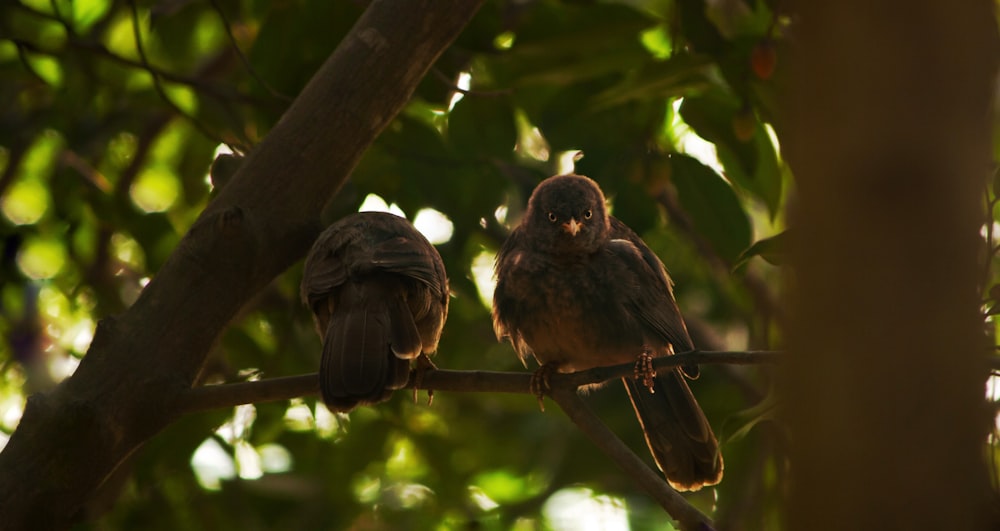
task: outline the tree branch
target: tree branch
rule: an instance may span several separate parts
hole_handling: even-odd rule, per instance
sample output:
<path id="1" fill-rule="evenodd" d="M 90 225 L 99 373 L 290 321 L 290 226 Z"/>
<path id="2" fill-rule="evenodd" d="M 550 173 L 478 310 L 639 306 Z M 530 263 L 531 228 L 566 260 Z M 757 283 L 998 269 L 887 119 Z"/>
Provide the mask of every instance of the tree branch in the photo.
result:
<path id="1" fill-rule="evenodd" d="M 49 393 L 31 395 L 19 425 L 0 455 L 0 501 L 5 529 L 65 529 L 83 517 L 82 508 L 114 470 L 143 443 L 177 418 L 176 404 L 200 374 L 207 355 L 227 325 L 253 296 L 305 253 L 319 231 L 322 207 L 339 189 L 371 143 L 407 103 L 426 72 L 481 6 L 482 0 L 415 0 L 407 2 L 373 2 L 272 130 L 208 206 L 133 306 L 118 317 L 102 319 L 86 356 L 74 374 Z"/>
<path id="2" fill-rule="evenodd" d="M 196 387 L 178 395 L 175 407 L 180 414 L 186 414 L 238 406 L 243 404 L 285 400 L 318 394 L 319 382 L 316 372 L 295 376 L 270 378 L 255 381 L 209 385 Z M 433 369 L 424 372 L 420 377 L 419 388 L 412 376 L 406 388 L 456 392 L 489 393 L 530 393 L 531 372 L 467 371 Z M 696 364 L 764 364 L 777 363 L 782 353 L 771 351 L 719 351 L 715 352 L 691 352 L 658 358 L 652 362 L 657 373 L 662 373 L 683 365 Z M 634 364 L 626 363 L 565 374 L 553 374 L 550 380 L 551 388 L 573 390 L 583 386 L 602 383 L 619 378 L 633 376 Z"/>
<path id="3" fill-rule="evenodd" d="M 580 430 L 631 477 L 677 521 L 683 530 L 712 528 L 712 521 L 689 503 L 648 466 L 597 417 L 577 394 L 579 387 L 632 376 L 635 364 L 627 363 L 566 374 L 551 375 L 551 397 Z M 232 407 L 243 404 L 283 400 L 318 394 L 320 381 L 316 373 L 296 376 L 275 378 L 256 381 L 195 387 L 178 396 L 174 407 L 178 412 L 189 413 Z M 420 374 L 419 389 L 469 392 L 530 393 L 531 374 L 522 372 L 463 371 L 433 369 Z M 777 352 L 755 351 L 747 352 L 722 351 L 718 352 L 691 352 L 655 359 L 653 365 L 657 373 L 673 370 L 679 366 L 693 364 L 756 364 L 777 362 L 782 355 Z M 413 374 L 406 388 L 413 389 L 419 387 Z"/>
<path id="4" fill-rule="evenodd" d="M 663 507 L 666 512 L 679 522 L 681 531 L 696 530 L 710 530 L 714 527 L 712 521 L 692 505 L 648 466 L 603 423 L 590 409 L 575 390 L 564 388 L 553 388 L 552 398 L 572 421 L 606 454 L 610 457 Z"/>

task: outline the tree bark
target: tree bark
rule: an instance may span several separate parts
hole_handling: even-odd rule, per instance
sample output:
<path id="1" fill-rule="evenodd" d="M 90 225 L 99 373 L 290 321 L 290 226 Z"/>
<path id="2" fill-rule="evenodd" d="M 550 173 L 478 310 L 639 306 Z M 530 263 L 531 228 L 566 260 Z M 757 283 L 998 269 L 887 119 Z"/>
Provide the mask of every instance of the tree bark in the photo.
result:
<path id="1" fill-rule="evenodd" d="M 788 529 L 985 529 L 997 526 L 983 451 L 991 419 L 985 406 L 984 383 L 987 373 L 979 286 L 983 256 L 984 191 L 991 169 L 991 114 L 999 51 L 994 4 L 987 0 L 951 4 L 932 0 L 883 2 L 852 0 L 841 2 L 796 1 L 795 56 L 791 58 L 786 98 L 790 112 L 783 150 L 796 174 L 799 194 L 790 214 L 796 238 L 789 313 L 794 319 L 781 390 L 792 435 L 792 490 L 787 515 Z"/>
<path id="2" fill-rule="evenodd" d="M 212 201 L 135 304 L 122 315 L 100 321 L 90 349 L 75 374 L 49 393 L 30 396 L 19 426 L 0 455 L 0 526 L 4 529 L 62 529 L 80 518 L 80 509 L 123 460 L 178 416 L 176 398 L 196 381 L 207 354 L 233 316 L 260 289 L 304 254 L 320 229 L 319 217 L 324 204 L 341 186 L 367 147 L 408 101 L 420 79 L 481 6 L 482 0 L 415 0 L 404 2 L 374 1 L 271 132 L 248 157 L 240 170 Z"/>

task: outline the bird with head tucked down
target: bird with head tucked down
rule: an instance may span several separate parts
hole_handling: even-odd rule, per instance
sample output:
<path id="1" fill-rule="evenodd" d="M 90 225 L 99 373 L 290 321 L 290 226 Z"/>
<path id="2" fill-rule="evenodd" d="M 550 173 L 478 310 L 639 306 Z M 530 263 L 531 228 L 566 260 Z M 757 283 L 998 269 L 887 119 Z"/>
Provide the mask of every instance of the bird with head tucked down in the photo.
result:
<path id="1" fill-rule="evenodd" d="M 497 280 L 493 304 L 493 323 L 498 338 L 508 338 L 523 361 L 532 354 L 545 371 L 573 372 L 600 366 L 637 362 L 637 367 L 648 366 L 648 359 L 694 349 L 672 292 L 672 283 L 661 261 L 632 229 L 607 213 L 604 195 L 596 182 L 580 175 L 560 175 L 544 180 L 531 194 L 523 222 L 513 230 L 498 254 L 495 269 Z M 697 376 L 697 367 L 684 367 L 659 376 L 623 380 L 654 460 L 672 486 L 679 490 L 694 490 L 720 482 L 724 464 L 715 435 L 685 380 L 685 374 Z"/>
<path id="2" fill-rule="evenodd" d="M 449 296 L 448 281 L 442 260 L 436 249 L 407 220 L 388 213 L 362 212 L 343 218 L 326 229 L 315 242 L 306 259 L 301 286 L 301 298 L 312 310 L 317 330 L 323 341 L 320 371 L 320 384 L 323 401 L 332 412 L 347 412 L 360 405 L 369 405 L 387 400 L 394 390 L 407 385 L 411 360 L 417 359 L 431 365 L 426 356 L 436 351 L 448 310 Z"/>

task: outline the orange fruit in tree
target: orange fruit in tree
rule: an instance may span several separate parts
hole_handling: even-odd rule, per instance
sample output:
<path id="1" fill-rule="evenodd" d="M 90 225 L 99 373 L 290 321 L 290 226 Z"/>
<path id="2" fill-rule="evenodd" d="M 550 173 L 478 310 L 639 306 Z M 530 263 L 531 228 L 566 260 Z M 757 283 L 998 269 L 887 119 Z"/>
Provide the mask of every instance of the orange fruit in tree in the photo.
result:
<path id="1" fill-rule="evenodd" d="M 756 44 L 751 52 L 750 60 L 752 69 L 757 77 L 762 80 L 767 80 L 771 78 L 776 68 L 777 56 L 776 50 L 772 42 L 768 40 L 763 40 Z"/>

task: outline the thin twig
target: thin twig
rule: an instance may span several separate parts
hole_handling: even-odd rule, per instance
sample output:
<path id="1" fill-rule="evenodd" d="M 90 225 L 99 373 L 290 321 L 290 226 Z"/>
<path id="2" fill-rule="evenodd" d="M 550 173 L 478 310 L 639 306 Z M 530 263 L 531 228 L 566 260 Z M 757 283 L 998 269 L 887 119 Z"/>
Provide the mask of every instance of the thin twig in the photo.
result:
<path id="1" fill-rule="evenodd" d="M 720 278 L 730 278 L 733 264 L 721 256 L 710 242 L 695 228 L 692 220 L 676 198 L 670 192 L 664 191 L 653 198 L 666 210 L 671 221 L 695 246 L 699 253 L 713 268 Z M 742 281 L 758 308 L 775 318 L 778 322 L 783 324 L 785 320 L 784 312 L 767 285 L 760 276 L 748 270 L 742 276 Z"/>
<path id="2" fill-rule="evenodd" d="M 566 388 L 553 388 L 552 398 L 581 431 L 658 502 L 668 514 L 678 521 L 681 530 L 713 530 L 713 522 L 687 501 L 648 466 L 597 417 L 574 390 Z"/>
<path id="3" fill-rule="evenodd" d="M 251 76 L 275 98 L 290 103 L 293 99 L 277 90 L 259 75 L 253 67 L 248 59 L 239 46 L 230 26 L 229 22 L 217 0 L 210 0 L 210 4 L 219 16 L 235 53 Z"/>
<path id="4" fill-rule="evenodd" d="M 131 12 L 133 34 L 137 53 L 144 68 L 150 75 L 152 79 L 154 88 L 162 100 L 177 114 L 184 117 L 190 122 L 207 138 L 221 144 L 225 142 L 209 129 L 195 117 L 187 113 L 176 104 L 166 93 L 161 81 L 160 77 L 152 67 L 149 61 L 142 41 L 139 14 L 136 0 L 129 0 L 128 2 Z"/>

